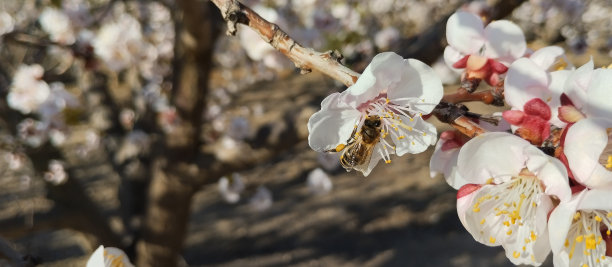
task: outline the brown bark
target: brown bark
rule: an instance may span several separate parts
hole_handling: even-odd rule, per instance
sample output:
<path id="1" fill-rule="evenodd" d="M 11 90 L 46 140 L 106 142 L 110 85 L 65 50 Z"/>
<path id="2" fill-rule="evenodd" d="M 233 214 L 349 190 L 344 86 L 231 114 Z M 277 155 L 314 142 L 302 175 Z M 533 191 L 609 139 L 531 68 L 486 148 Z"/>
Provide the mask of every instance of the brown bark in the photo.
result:
<path id="1" fill-rule="evenodd" d="M 139 241 L 136 245 L 137 255 L 136 266 L 177 266 L 188 224 L 193 193 L 198 189 L 197 185 L 205 174 L 196 164 L 201 144 L 199 139 L 205 100 L 208 90 L 207 86 L 211 64 L 212 51 L 217 34 L 213 23 L 214 15 L 210 11 L 210 3 L 194 0 L 177 0 L 178 10 L 175 14 L 176 31 L 174 76 L 175 80 L 171 101 L 177 109 L 181 121 L 174 131 L 167 133 L 154 161 L 152 172 L 152 178 L 148 193 L 147 205 Z"/>

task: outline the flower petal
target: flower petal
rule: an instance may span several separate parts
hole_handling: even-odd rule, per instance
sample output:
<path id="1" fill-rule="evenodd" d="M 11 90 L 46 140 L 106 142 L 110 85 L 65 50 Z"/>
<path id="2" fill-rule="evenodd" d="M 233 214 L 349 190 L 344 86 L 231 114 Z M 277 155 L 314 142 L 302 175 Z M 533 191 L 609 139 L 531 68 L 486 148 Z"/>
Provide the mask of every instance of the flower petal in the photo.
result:
<path id="1" fill-rule="evenodd" d="M 309 132 L 308 141 L 311 148 L 316 151 L 322 152 L 336 148 L 337 145 L 345 143 L 350 137 L 362 113 L 354 109 L 349 108 L 347 109 L 324 109 L 317 112 L 310 117 L 308 124 L 308 128 Z"/>
<path id="2" fill-rule="evenodd" d="M 596 69 L 593 73 L 588 87 L 587 96 L 587 106 L 585 112 L 588 116 L 592 116 L 608 118 L 612 118 L 612 105 L 611 101 L 612 99 L 611 95 L 612 91 L 612 69 Z"/>
<path id="3" fill-rule="evenodd" d="M 104 248 L 101 244 L 89 258 L 86 264 L 86 267 L 105 267 L 104 260 Z"/>
<path id="4" fill-rule="evenodd" d="M 453 65 L 466 56 L 451 46 L 446 46 L 443 57 L 445 62 L 447 66 L 453 70 L 458 72 L 462 70 L 460 69 L 454 68 Z"/>
<path id="5" fill-rule="evenodd" d="M 556 46 L 548 46 L 539 49 L 532 54 L 529 58 L 542 69 L 548 70 L 556 64 L 560 59 L 564 58 L 564 52 L 563 48 Z"/>
<path id="6" fill-rule="evenodd" d="M 575 213 L 579 204 L 587 190 L 585 190 L 575 195 L 568 201 L 563 201 L 552 211 L 548 220 L 549 234 L 549 239 L 554 256 L 557 257 L 556 254 L 562 250 Z"/>
<path id="7" fill-rule="evenodd" d="M 415 154 L 423 152 L 431 145 L 435 144 L 437 134 L 435 126 L 423 120 L 421 117 L 417 116 L 412 121 L 407 116 L 399 115 L 402 121 L 406 122 L 407 126 L 411 127 L 412 131 L 402 127 L 397 128 L 400 134 L 406 138 L 399 139 L 397 138 L 391 138 L 396 147 L 395 151 L 398 156 L 401 156 L 407 153 Z"/>
<path id="8" fill-rule="evenodd" d="M 364 103 L 371 100 L 389 88 L 399 83 L 400 81 L 406 73 L 404 59 L 400 56 L 393 52 L 386 52 L 377 54 L 363 72 L 355 84 L 346 89 L 343 93 L 345 96 L 345 101 L 351 106 L 355 108 Z"/>
<path id="9" fill-rule="evenodd" d="M 591 60 L 571 73 L 567 79 L 564 88 L 564 92 L 571 100 L 574 105 L 578 108 L 582 108 L 585 104 L 587 100 L 587 91 L 593 72 L 594 64 L 591 58 Z"/>
<path id="10" fill-rule="evenodd" d="M 494 178 L 497 180 L 506 180 L 519 173 L 525 166 L 526 158 L 522 150 L 531 145 L 526 141 L 511 134 L 499 132 L 493 133 L 486 133 L 474 138 L 466 143 L 461 149 L 458 157 L 457 170 L 460 175 L 465 178 L 468 182 L 478 184 L 485 184 L 489 178 Z"/>
<path id="11" fill-rule="evenodd" d="M 522 57 L 526 51 L 526 44 L 523 32 L 516 24 L 506 20 L 498 20 L 490 23 L 484 30 L 484 34 L 486 39 L 485 48 L 485 56 L 491 58 L 495 58 L 502 61 L 506 61 L 510 63 L 518 58 Z"/>
<path id="12" fill-rule="evenodd" d="M 449 17 L 446 27 L 446 35 L 449 45 L 456 49 L 458 51 L 466 55 L 476 53 L 481 49 L 485 42 L 484 35 L 484 29 L 482 19 L 471 13 L 458 11 Z"/>
<path id="13" fill-rule="evenodd" d="M 420 61 L 413 59 L 408 59 L 403 61 L 402 68 L 394 71 L 402 78 L 396 83 L 390 84 L 388 88 L 388 98 L 395 104 L 404 106 L 408 106 L 416 113 L 429 114 L 440 101 L 443 95 L 443 88 L 441 80 L 429 66 Z"/>
<path id="14" fill-rule="evenodd" d="M 569 186 L 569 182 L 566 169 L 562 162 L 555 158 L 549 156 L 545 154 L 540 150 L 533 146 L 525 148 L 525 154 L 527 155 L 528 159 L 526 163 L 528 170 L 535 173 L 538 178 L 545 186 L 545 194 L 557 196 L 561 201 L 568 201 L 571 196 L 571 190 Z"/>
<path id="15" fill-rule="evenodd" d="M 558 114 L 559 107 L 561 106 L 561 96 L 563 93 L 564 85 L 572 71 L 566 70 L 561 70 L 549 73 L 550 77 L 550 82 L 548 86 L 548 90 L 550 91 L 552 97 L 549 99 L 545 99 L 551 109 L 552 115 L 550 122 L 554 125 L 560 128 L 565 127 L 566 123 L 560 120 Z"/>
<path id="16" fill-rule="evenodd" d="M 525 103 L 534 98 L 539 98 L 543 100 L 552 99 L 553 95 L 548 89 L 549 79 L 547 73 L 540 67 L 531 60 L 527 58 L 522 58 L 515 61 L 509 68 L 506 78 L 504 88 L 504 94 L 506 102 L 513 107 L 522 110 Z"/>
<path id="17" fill-rule="evenodd" d="M 568 131 L 565 140 L 564 152 L 568 160 L 570 168 L 576 180 L 587 187 L 594 188 L 612 188 L 612 173 L 599 163 L 599 159 L 604 149 L 609 144 L 608 135 L 606 131 L 607 127 L 612 127 L 612 121 L 602 118 L 589 118 L 578 121 Z"/>

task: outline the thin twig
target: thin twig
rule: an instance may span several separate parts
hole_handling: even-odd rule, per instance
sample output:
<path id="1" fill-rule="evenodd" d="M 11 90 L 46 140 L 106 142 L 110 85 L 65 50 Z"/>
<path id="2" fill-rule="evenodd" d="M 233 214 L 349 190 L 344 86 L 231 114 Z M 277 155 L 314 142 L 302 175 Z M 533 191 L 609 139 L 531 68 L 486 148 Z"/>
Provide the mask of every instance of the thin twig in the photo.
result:
<path id="1" fill-rule="evenodd" d="M 342 58 L 341 54 L 337 51 L 330 51 L 322 53 L 302 46 L 293 39 L 277 25 L 269 22 L 248 7 L 235 0 L 211 0 L 220 10 L 223 17 L 228 23 L 228 35 L 233 35 L 237 32 L 236 24 L 240 23 L 248 26 L 257 32 L 262 38 L 276 49 L 285 55 L 304 73 L 308 73 L 313 70 L 317 70 L 346 85 L 351 86 L 357 81 L 359 74 L 346 67 L 339 62 Z"/>
<path id="2" fill-rule="evenodd" d="M 503 94 L 501 94 L 495 89 L 486 90 L 472 93 L 470 93 L 464 88 L 459 88 L 456 93 L 448 94 L 444 96 L 442 100 L 446 102 L 456 104 L 460 103 L 478 101 L 487 104 L 497 106 L 504 106 L 504 99 Z"/>

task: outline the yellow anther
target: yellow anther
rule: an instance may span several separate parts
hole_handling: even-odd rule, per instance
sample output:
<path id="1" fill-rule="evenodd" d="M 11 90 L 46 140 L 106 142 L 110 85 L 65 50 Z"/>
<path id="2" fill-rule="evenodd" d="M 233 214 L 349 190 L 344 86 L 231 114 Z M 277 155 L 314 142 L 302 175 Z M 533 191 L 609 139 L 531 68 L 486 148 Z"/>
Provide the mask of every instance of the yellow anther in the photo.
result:
<path id="1" fill-rule="evenodd" d="M 531 242 L 532 241 L 528 238 L 525 239 L 525 244 L 527 244 Z"/>
<path id="2" fill-rule="evenodd" d="M 481 225 L 485 223 L 485 219 L 483 218 L 480 223 Z"/>
<path id="3" fill-rule="evenodd" d="M 595 216 L 595 220 L 598 222 L 602 222 L 602 218 L 598 216 Z"/>
<path id="4" fill-rule="evenodd" d="M 606 232 L 606 233 L 608 236 L 611 235 L 611 231 L 608 229 Z"/>
<path id="5" fill-rule="evenodd" d="M 582 267 L 590 267 L 586 264 L 583 264 Z"/>
<path id="6" fill-rule="evenodd" d="M 594 234 L 590 234 L 586 239 L 585 245 L 586 249 L 595 249 L 596 247 L 596 241 L 594 237 Z"/>
<path id="7" fill-rule="evenodd" d="M 410 117 L 410 120 L 411 122 L 415 120 L 414 119 L 413 117 Z"/>
<path id="8" fill-rule="evenodd" d="M 403 139 L 406 137 L 402 135 L 403 136 L 399 136 L 398 139 L 399 140 Z"/>
<path id="9" fill-rule="evenodd" d="M 612 212 L 608 212 L 606 216 L 606 217 L 611 218 L 612 216 Z"/>
<path id="10" fill-rule="evenodd" d="M 486 184 L 492 184 L 493 182 L 493 178 L 489 178 L 488 180 L 487 178 Z"/>
<path id="11" fill-rule="evenodd" d="M 422 132 L 424 133 L 421 135 L 426 136 L 427 135 L 426 132 Z"/>
<path id="12" fill-rule="evenodd" d="M 584 240 L 584 236 L 583 235 L 579 235 L 581 236 L 576 237 L 575 241 L 579 243 L 583 241 Z"/>
<path id="13" fill-rule="evenodd" d="M 513 252 L 513 257 L 515 258 L 519 258 L 520 256 L 520 252 L 516 251 Z"/>
<path id="14" fill-rule="evenodd" d="M 415 142 L 413 141 L 410 143 L 413 145 L 415 145 Z"/>
<path id="15" fill-rule="evenodd" d="M 387 105 L 390 101 L 387 97 L 385 101 L 387 103 Z"/>
<path id="16" fill-rule="evenodd" d="M 480 211 L 480 208 L 478 207 L 474 208 L 473 207 L 473 212 L 475 212 L 476 213 Z"/>
<path id="17" fill-rule="evenodd" d="M 532 241 L 535 241 L 537 239 L 537 235 L 532 231 L 531 230 L 530 237 Z"/>
<path id="18" fill-rule="evenodd" d="M 491 236 L 489 240 L 490 242 L 491 243 L 495 243 L 496 239 L 495 238 Z"/>
<path id="19" fill-rule="evenodd" d="M 513 234 L 512 233 L 512 230 L 510 230 L 512 229 L 508 230 L 506 234 L 509 235 Z"/>
<path id="20" fill-rule="evenodd" d="M 508 227 L 510 226 L 510 222 L 508 221 L 504 221 L 503 224 Z"/>
<path id="21" fill-rule="evenodd" d="M 524 251 L 526 251 L 526 246 L 523 246 L 522 249 Z"/>
<path id="22" fill-rule="evenodd" d="M 387 164 L 391 163 L 391 160 L 385 160 L 386 165 Z"/>
<path id="23" fill-rule="evenodd" d="M 612 155 L 608 155 L 607 163 L 605 167 L 609 169 L 612 169 Z"/>
<path id="24" fill-rule="evenodd" d="M 569 241 L 567 238 L 564 245 L 565 247 L 569 247 Z"/>
<path id="25" fill-rule="evenodd" d="M 575 213 L 573 218 L 575 219 L 573 220 L 577 220 L 581 217 L 581 213 L 579 212 L 577 212 Z"/>

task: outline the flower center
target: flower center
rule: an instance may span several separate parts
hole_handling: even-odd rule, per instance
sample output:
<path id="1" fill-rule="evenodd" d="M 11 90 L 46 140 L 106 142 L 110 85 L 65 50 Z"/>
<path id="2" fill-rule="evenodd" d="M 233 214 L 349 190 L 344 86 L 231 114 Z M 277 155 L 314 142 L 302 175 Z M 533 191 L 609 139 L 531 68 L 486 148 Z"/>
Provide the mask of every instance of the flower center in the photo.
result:
<path id="1" fill-rule="evenodd" d="M 569 259 L 572 266 L 600 266 L 601 262 L 606 260 L 606 243 L 602 234 L 610 238 L 612 226 L 612 211 L 607 212 L 600 210 L 582 210 L 575 213 L 564 247 L 569 250 Z M 576 253 L 581 253 L 584 257 L 577 257 Z"/>
<path id="2" fill-rule="evenodd" d="M 420 99 L 407 98 L 393 99 L 397 101 L 411 100 L 407 106 L 392 103 L 385 93 L 379 95 L 377 98 L 362 105 L 358 109 L 363 112 L 359 123 L 356 127 L 363 126 L 365 118 L 369 116 L 378 116 L 381 122 L 380 133 L 380 142 L 383 149 L 379 152 L 386 164 L 391 162 L 389 149 L 394 152 L 396 147 L 386 140 L 388 136 L 392 139 L 394 144 L 406 142 L 410 145 L 416 145 L 416 142 L 425 142 L 420 138 L 415 138 L 419 136 L 427 136 L 426 132 L 416 128 L 417 116 L 422 118 L 422 113 L 415 112 L 416 109 L 412 107 L 413 103 L 424 104 L 424 100 Z"/>
<path id="3" fill-rule="evenodd" d="M 507 182 L 491 186 L 487 193 L 475 199 L 472 209 L 474 217 L 480 224 L 480 232 L 482 240 L 488 240 L 491 244 L 495 244 L 499 239 L 508 240 L 516 240 L 515 242 L 520 249 L 513 251 L 512 255 L 516 258 L 529 258 L 535 262 L 535 257 L 531 252 L 538 237 L 538 233 L 536 229 L 536 212 L 540 197 L 543 192 L 542 186 L 536 176 L 528 172 L 523 172 Z M 491 236 L 484 236 L 485 230 Z M 492 229 L 502 229 L 501 231 Z"/>

